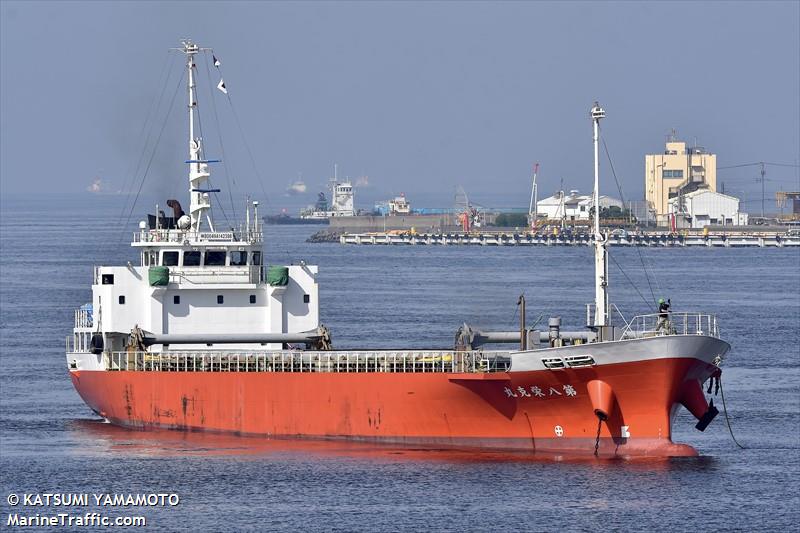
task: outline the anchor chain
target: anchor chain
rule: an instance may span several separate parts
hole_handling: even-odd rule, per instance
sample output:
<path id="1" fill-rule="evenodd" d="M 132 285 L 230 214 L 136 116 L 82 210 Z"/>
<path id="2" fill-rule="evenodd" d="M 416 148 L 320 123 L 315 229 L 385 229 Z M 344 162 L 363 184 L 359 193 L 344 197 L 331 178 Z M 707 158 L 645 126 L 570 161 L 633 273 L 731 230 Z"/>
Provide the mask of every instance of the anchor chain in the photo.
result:
<path id="1" fill-rule="evenodd" d="M 599 448 L 601 429 L 602 423 L 602 419 L 598 417 L 598 426 L 596 440 L 594 450 L 594 455 L 598 457 L 599 451 L 598 453 Z"/>

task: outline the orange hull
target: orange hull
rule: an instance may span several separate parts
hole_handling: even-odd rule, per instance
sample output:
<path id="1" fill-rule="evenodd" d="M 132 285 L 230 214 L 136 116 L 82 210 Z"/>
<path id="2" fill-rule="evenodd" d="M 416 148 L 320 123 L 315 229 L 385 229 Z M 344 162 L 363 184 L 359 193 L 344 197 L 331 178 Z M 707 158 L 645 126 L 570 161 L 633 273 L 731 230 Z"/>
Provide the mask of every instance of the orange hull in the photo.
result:
<path id="1" fill-rule="evenodd" d="M 599 421 L 589 392 L 599 379 L 613 389 L 614 401 L 607 404 L 607 420 L 601 424 L 599 453 L 606 455 L 696 455 L 694 448 L 671 442 L 671 422 L 687 380 L 705 380 L 715 368 L 696 359 L 676 358 L 603 365 L 589 368 L 489 374 L 395 373 L 169 372 L 141 371 L 70 371 L 74 386 L 86 403 L 99 415 L 118 425 L 140 428 L 154 427 L 194 431 L 199 430 L 275 437 L 338 438 L 429 446 L 471 447 L 593 454 Z"/>

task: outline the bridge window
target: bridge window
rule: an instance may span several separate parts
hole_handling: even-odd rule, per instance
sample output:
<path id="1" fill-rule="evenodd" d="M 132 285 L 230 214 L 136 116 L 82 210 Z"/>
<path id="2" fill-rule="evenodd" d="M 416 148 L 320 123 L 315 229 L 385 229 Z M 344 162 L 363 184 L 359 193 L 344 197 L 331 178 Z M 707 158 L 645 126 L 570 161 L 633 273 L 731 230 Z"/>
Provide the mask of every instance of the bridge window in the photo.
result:
<path id="1" fill-rule="evenodd" d="M 201 252 L 197 251 L 186 251 L 183 255 L 183 266 L 199 266 L 201 258 Z"/>
<path id="2" fill-rule="evenodd" d="M 165 251 L 162 255 L 162 266 L 177 266 L 178 262 L 179 252 L 175 251 Z"/>
<path id="3" fill-rule="evenodd" d="M 179 305 L 180 303 L 180 296 L 178 295 L 174 295 L 173 298 L 173 302 L 175 305 Z"/>
<path id="4" fill-rule="evenodd" d="M 124 305 L 125 303 L 125 296 L 123 295 L 119 295 L 118 299 L 118 303 L 121 305 Z"/>
<path id="5" fill-rule="evenodd" d="M 310 303 L 310 295 L 308 294 L 304 294 L 303 297 L 303 302 L 306 303 Z"/>
<path id="6" fill-rule="evenodd" d="M 219 304 L 223 304 L 224 300 L 224 299 L 223 295 L 217 295 L 217 303 Z"/>
<path id="7" fill-rule="evenodd" d="M 226 258 L 226 251 L 211 250 L 205 252 L 205 266 L 224 266 Z"/>
<path id="8" fill-rule="evenodd" d="M 249 297 L 249 300 L 250 304 L 255 304 L 256 302 L 256 296 L 255 294 L 251 294 Z"/>
<path id="9" fill-rule="evenodd" d="M 252 260 L 251 264 L 254 265 L 261 265 L 261 252 L 259 251 L 256 251 L 252 252 Z"/>
<path id="10" fill-rule="evenodd" d="M 106 285 L 113 285 L 114 283 L 114 275 L 112 274 L 102 274 L 101 279 L 101 284 Z"/>
<path id="11" fill-rule="evenodd" d="M 247 251 L 232 251 L 230 254 L 230 266 L 243 266 L 247 264 Z"/>

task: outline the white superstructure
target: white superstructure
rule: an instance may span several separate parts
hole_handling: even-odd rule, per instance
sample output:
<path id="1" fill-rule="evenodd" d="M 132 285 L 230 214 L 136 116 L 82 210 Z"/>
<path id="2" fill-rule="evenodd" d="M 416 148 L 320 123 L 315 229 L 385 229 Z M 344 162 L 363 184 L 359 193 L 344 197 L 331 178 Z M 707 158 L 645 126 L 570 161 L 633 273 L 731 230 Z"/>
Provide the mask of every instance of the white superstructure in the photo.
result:
<path id="1" fill-rule="evenodd" d="M 140 223 L 131 245 L 139 252 L 138 265 L 94 267 L 91 302 L 76 312 L 72 364 L 77 368 L 92 368 L 100 364 L 101 351 L 121 351 L 131 348 L 132 343 L 151 345 L 162 350 L 240 348 L 283 349 L 291 342 L 316 342 L 319 325 L 317 267 L 303 264 L 267 267 L 262 247 L 262 231 L 258 215 L 258 202 L 247 202 L 245 222 L 227 231 L 216 231 L 211 212 L 211 195 L 219 190 L 207 188 L 212 160 L 204 158 L 202 138 L 195 135 L 197 105 L 195 97 L 195 56 L 206 50 L 187 40 L 180 49 L 187 57 L 189 109 L 189 156 L 187 160 L 190 201 L 189 214 L 184 214 L 178 200 L 168 200 L 174 216 L 155 215 Z"/>
<path id="2" fill-rule="evenodd" d="M 389 201 L 388 205 L 389 209 L 389 215 L 407 215 L 411 213 L 411 206 L 406 198 L 404 193 L 401 193 L 400 195 Z"/>

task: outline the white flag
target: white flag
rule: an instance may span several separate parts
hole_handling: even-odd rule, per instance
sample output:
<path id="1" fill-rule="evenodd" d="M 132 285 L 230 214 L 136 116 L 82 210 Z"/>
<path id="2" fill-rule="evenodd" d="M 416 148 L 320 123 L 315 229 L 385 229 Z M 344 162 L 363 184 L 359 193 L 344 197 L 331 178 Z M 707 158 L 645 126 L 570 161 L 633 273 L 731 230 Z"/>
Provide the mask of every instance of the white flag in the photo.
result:
<path id="1" fill-rule="evenodd" d="M 223 79 L 220 79 L 220 81 L 217 87 L 220 91 L 226 94 L 228 93 L 228 92 Z"/>
<path id="2" fill-rule="evenodd" d="M 221 64 L 221 62 L 217 59 L 215 55 L 212 54 L 213 62 L 213 63 L 215 67 L 219 67 Z"/>

